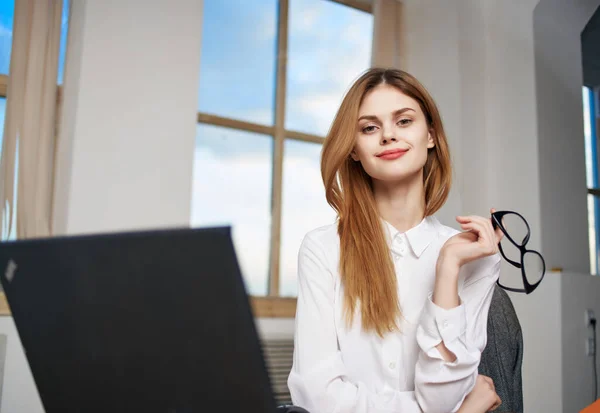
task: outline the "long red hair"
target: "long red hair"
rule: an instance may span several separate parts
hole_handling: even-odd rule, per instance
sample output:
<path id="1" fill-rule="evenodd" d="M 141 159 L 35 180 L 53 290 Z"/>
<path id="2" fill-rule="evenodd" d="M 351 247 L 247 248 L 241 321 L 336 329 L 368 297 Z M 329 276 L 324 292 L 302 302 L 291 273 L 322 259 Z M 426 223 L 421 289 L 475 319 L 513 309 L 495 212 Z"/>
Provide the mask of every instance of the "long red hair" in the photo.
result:
<path id="1" fill-rule="evenodd" d="M 417 101 L 426 118 L 435 146 L 429 149 L 423 172 L 425 203 L 425 216 L 433 215 L 446 201 L 451 185 L 451 164 L 449 150 L 440 115 L 434 100 L 417 79 L 404 71 L 392 69 L 372 68 L 356 80 L 345 96 L 337 113 L 324 143 L 321 160 L 321 171 L 328 203 L 336 210 L 338 217 L 338 232 L 340 240 L 340 260 L 339 269 L 344 290 L 344 305 L 347 322 L 351 323 L 358 303 L 360 303 L 362 326 L 365 331 L 374 331 L 381 336 L 388 332 L 398 329 L 398 322 L 402 314 L 397 292 L 396 275 L 380 216 L 375 202 L 371 177 L 365 172 L 360 163 L 352 160 L 350 155 L 355 146 L 359 108 L 366 94 L 380 84 L 387 84 L 397 88 L 401 92 Z"/>

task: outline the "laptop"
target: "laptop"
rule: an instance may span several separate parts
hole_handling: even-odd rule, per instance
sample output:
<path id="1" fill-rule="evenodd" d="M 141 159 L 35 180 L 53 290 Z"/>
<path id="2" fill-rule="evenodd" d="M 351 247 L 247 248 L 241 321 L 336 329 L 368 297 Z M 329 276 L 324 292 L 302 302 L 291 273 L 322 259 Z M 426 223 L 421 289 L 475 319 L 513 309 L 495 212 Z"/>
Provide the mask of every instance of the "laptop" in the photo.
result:
<path id="1" fill-rule="evenodd" d="M 122 413 L 275 412 L 276 407 L 251 310 L 228 227 L 197 229 L 178 229 L 64 237 L 3 243 L 0 248 L 0 278 L 46 413 L 101 413 Z"/>

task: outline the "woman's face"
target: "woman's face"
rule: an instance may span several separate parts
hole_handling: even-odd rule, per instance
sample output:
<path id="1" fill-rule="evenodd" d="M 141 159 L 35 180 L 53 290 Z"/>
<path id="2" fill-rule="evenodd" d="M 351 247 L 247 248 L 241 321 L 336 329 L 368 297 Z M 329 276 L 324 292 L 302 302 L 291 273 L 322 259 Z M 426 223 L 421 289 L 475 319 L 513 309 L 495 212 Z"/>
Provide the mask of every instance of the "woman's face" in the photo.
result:
<path id="1" fill-rule="evenodd" d="M 394 87 L 386 84 L 381 84 L 370 91 L 365 97 L 359 109 L 355 147 L 351 155 L 354 160 L 361 162 L 363 169 L 375 180 L 393 182 L 400 182 L 421 172 L 427 160 L 428 149 L 435 146 L 425 116 L 416 100 L 404 94 Z"/>

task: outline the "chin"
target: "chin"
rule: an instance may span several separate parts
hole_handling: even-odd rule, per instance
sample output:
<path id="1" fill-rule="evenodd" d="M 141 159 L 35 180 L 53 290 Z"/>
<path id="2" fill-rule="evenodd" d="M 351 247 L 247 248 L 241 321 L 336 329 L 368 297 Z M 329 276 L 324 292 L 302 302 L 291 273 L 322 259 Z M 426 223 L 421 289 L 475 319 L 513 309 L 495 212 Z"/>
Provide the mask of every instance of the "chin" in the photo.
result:
<path id="1" fill-rule="evenodd" d="M 382 182 L 397 183 L 413 179 L 417 175 L 421 175 L 423 167 L 419 167 L 407 168 L 406 166 L 398 167 L 401 165 L 390 165 L 389 167 L 383 168 L 374 168 L 370 170 L 366 169 L 365 170 L 370 177 L 374 180 Z"/>
<path id="2" fill-rule="evenodd" d="M 420 171 L 413 171 L 411 172 L 407 171 L 404 172 L 381 172 L 372 174 L 369 174 L 373 180 L 389 183 L 400 183 L 404 181 L 409 181 L 415 177 Z"/>

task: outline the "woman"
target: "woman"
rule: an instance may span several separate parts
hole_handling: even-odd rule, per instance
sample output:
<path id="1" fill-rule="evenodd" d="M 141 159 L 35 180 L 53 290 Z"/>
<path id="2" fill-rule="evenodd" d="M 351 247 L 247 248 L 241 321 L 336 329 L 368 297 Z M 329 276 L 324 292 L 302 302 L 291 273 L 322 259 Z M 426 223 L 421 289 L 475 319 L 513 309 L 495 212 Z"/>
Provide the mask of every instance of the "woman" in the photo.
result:
<path id="1" fill-rule="evenodd" d="M 497 248 L 503 233 L 493 230 L 490 220 L 476 216 L 456 217 L 464 232 L 460 232 L 440 224 L 433 214 L 442 207 L 450 191 L 451 169 L 448 147 L 439 112 L 431 96 L 415 78 L 402 71 L 375 68 L 366 72 L 355 82 L 343 100 L 323 147 L 321 167 L 328 201 L 338 214 L 338 222 L 313 230 L 306 235 L 299 251 L 298 290 L 294 359 L 288 383 L 294 403 L 314 413 L 342 413 L 485 412 L 498 406 L 500 401 L 489 378 L 478 376 L 477 367 L 486 342 L 486 321 L 494 284 L 499 275 L 500 259 Z"/>

